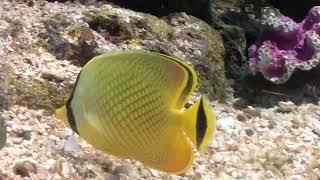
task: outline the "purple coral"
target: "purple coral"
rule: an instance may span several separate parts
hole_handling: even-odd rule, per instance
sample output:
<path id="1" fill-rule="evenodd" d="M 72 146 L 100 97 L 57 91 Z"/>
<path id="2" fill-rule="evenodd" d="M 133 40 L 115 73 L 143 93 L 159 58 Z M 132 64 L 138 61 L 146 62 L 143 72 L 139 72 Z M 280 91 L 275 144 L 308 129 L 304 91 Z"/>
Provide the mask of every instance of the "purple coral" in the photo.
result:
<path id="1" fill-rule="evenodd" d="M 308 15 L 301 23 L 297 23 L 288 17 L 278 14 L 273 11 L 266 11 L 263 17 L 262 23 L 264 26 L 259 38 L 256 42 L 249 47 L 249 66 L 253 73 L 261 72 L 266 79 L 278 84 L 286 82 L 291 76 L 295 69 L 310 70 L 319 64 L 320 60 L 320 6 L 315 6 L 310 11 Z"/>

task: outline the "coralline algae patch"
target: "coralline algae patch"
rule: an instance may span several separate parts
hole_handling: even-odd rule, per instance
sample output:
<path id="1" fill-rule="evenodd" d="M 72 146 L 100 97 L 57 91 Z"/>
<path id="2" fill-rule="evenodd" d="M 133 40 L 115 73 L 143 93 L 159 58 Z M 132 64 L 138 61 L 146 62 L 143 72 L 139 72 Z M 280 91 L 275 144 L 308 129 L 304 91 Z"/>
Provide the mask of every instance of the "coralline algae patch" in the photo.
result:
<path id="1" fill-rule="evenodd" d="M 248 51 L 250 59 L 249 60 L 249 66 L 253 73 L 261 72 L 265 78 L 272 82 L 279 84 L 284 83 L 288 80 L 296 69 L 305 70 L 309 70 L 317 66 L 320 61 L 320 6 L 315 6 L 310 11 L 306 18 L 302 22 L 298 23 L 294 22 L 291 18 L 284 16 L 277 12 L 270 10 L 266 10 L 262 19 L 263 29 L 257 41 L 249 47 Z"/>

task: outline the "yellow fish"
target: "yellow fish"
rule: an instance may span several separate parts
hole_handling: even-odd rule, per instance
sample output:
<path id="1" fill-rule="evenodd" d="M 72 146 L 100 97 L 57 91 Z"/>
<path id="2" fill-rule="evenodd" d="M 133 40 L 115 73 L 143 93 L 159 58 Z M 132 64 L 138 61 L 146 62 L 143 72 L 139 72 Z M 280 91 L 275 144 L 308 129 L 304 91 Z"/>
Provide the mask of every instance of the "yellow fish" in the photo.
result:
<path id="1" fill-rule="evenodd" d="M 144 51 L 120 51 L 105 54 L 95 57 L 86 64 L 79 74 L 72 93 L 65 106 L 55 111 L 56 118 L 63 120 L 67 124 L 83 139 L 95 147 L 109 154 L 123 158 L 134 159 L 139 161 L 152 168 L 169 173 L 181 174 L 191 166 L 194 156 L 193 147 L 196 147 L 198 151 L 202 151 L 207 144 L 214 128 L 213 117 L 203 96 L 186 110 L 184 106 L 197 85 L 197 76 L 193 69 L 181 61 L 165 55 Z"/>

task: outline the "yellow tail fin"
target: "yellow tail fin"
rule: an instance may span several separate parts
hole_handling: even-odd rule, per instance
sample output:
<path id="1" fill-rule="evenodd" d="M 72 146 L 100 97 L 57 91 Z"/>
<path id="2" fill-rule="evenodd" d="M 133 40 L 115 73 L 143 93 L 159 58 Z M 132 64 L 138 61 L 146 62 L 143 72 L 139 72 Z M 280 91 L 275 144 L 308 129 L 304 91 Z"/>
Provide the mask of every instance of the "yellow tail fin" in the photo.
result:
<path id="1" fill-rule="evenodd" d="M 208 144 L 213 132 L 214 126 L 214 118 L 204 98 L 202 96 L 200 99 L 196 101 L 193 105 L 186 110 L 185 109 L 184 116 L 183 114 L 185 120 L 184 123 L 184 129 L 187 135 L 200 153 L 203 150 L 207 144 Z"/>

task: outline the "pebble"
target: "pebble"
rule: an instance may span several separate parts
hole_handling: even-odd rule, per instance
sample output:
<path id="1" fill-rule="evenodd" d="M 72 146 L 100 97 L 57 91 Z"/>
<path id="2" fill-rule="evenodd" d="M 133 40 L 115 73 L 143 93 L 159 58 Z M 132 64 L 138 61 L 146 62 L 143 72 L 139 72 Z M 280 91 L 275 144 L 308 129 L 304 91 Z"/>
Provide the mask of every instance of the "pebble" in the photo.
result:
<path id="1" fill-rule="evenodd" d="M 218 174 L 216 178 L 216 180 L 234 180 L 234 178 L 228 174 L 223 170 L 219 170 Z"/>
<path id="2" fill-rule="evenodd" d="M 239 177 L 238 176 L 238 172 L 236 171 L 234 171 L 230 174 L 235 178 Z"/>
<path id="3" fill-rule="evenodd" d="M 72 176 L 73 172 L 73 167 L 67 162 L 62 162 L 61 165 L 61 175 L 66 178 L 68 178 Z"/>
<path id="4" fill-rule="evenodd" d="M 248 136 L 251 136 L 255 133 L 250 129 L 246 129 L 245 131 Z"/>
<path id="5" fill-rule="evenodd" d="M 229 129 L 233 129 L 235 126 L 235 121 L 234 123 L 235 119 L 232 117 L 225 117 L 227 118 L 218 119 L 216 123 L 217 128 L 219 128 L 225 130 L 225 131 Z"/>
<path id="6" fill-rule="evenodd" d="M 241 130 L 237 129 L 233 130 L 232 130 L 231 134 L 231 138 L 234 140 L 236 140 L 240 139 L 241 135 Z"/>
<path id="7" fill-rule="evenodd" d="M 271 172 L 273 171 L 267 170 L 265 173 L 265 177 L 267 177 L 269 179 L 273 178 L 274 180 L 275 177 L 273 173 Z"/>
<path id="8" fill-rule="evenodd" d="M 223 161 L 223 155 L 219 154 L 216 154 L 212 155 L 212 156 L 210 160 L 210 162 L 214 163 L 218 163 Z"/>
<path id="9" fill-rule="evenodd" d="M 300 144 L 296 142 L 293 142 L 289 140 L 286 140 L 285 142 L 285 146 L 290 150 L 295 150 L 299 148 L 300 146 Z"/>
<path id="10" fill-rule="evenodd" d="M 142 176 L 140 177 L 146 178 L 144 177 L 149 177 L 151 174 L 152 173 L 148 170 L 144 168 L 139 168 L 139 174 Z"/>
<path id="11" fill-rule="evenodd" d="M 235 107 L 239 108 L 243 108 L 247 107 L 248 103 L 249 102 L 245 99 L 241 97 L 234 99 L 233 104 Z"/>
<path id="12" fill-rule="evenodd" d="M 36 165 L 32 162 L 28 160 L 26 160 L 22 162 L 17 162 L 14 167 L 14 172 L 18 175 L 22 176 L 23 177 L 29 177 L 30 175 L 30 173 L 36 173 L 37 169 L 36 171 Z"/>
<path id="13" fill-rule="evenodd" d="M 268 128 L 271 129 L 275 128 L 277 124 L 276 121 L 272 120 L 269 120 L 268 124 Z"/>
<path id="14" fill-rule="evenodd" d="M 315 155 L 310 158 L 308 163 L 309 167 L 313 168 L 311 169 L 316 169 L 316 168 L 320 169 L 320 155 Z"/>
<path id="15" fill-rule="evenodd" d="M 127 177 L 135 178 L 139 177 L 138 172 L 132 165 L 121 165 L 116 167 L 115 166 L 114 173 L 114 174 L 118 175 L 119 174 L 123 174 L 129 176 Z"/>
<path id="16" fill-rule="evenodd" d="M 53 160 L 53 161 L 51 160 L 47 163 L 52 166 L 48 167 L 50 168 L 48 169 L 52 172 L 61 174 L 62 170 L 62 162 L 64 162 L 64 159 L 60 158 L 57 160 Z"/>
<path id="17" fill-rule="evenodd" d="M 237 115 L 237 119 L 241 122 L 245 122 L 249 120 L 248 119 L 245 113 L 241 113 Z"/>
<path id="18" fill-rule="evenodd" d="M 248 108 L 243 109 L 243 113 L 244 112 L 249 115 L 255 117 L 259 117 L 261 113 L 261 109 L 259 108 L 255 108 L 251 106 L 246 107 Z"/>
<path id="19" fill-rule="evenodd" d="M 299 128 L 304 128 L 305 127 L 305 123 L 304 119 L 301 118 L 303 117 L 294 117 L 291 122 L 292 124 L 292 128 L 298 129 Z"/>
<path id="20" fill-rule="evenodd" d="M 277 148 L 267 151 L 267 156 L 266 154 L 267 160 L 268 161 L 276 167 L 279 168 L 287 162 L 289 158 L 289 156 L 286 150 L 285 150 L 281 148 Z"/>
<path id="21" fill-rule="evenodd" d="M 292 175 L 288 177 L 288 180 L 304 180 L 305 178 L 303 176 L 299 175 Z"/>
<path id="22" fill-rule="evenodd" d="M 152 169 L 150 169 L 150 172 L 152 176 L 157 177 L 161 177 L 160 173 L 159 172 L 159 171 Z"/>
<path id="23" fill-rule="evenodd" d="M 260 117 L 264 119 L 270 119 L 268 120 L 273 119 L 274 119 L 275 114 L 273 113 L 275 112 L 271 112 L 273 111 L 266 109 L 268 110 L 262 110 L 260 114 Z"/>
<path id="24" fill-rule="evenodd" d="M 126 177 L 124 177 L 117 175 L 109 174 L 106 176 L 106 180 L 117 180 L 126 179 Z"/>
<path id="25" fill-rule="evenodd" d="M 62 73 L 55 72 L 48 70 L 43 70 L 41 73 L 41 78 L 46 79 L 52 81 L 62 82 L 63 81 L 66 79 L 66 75 Z"/>
<path id="26" fill-rule="evenodd" d="M 311 115 L 308 114 L 303 117 L 304 119 L 304 121 L 307 127 L 313 130 L 320 131 L 320 123 L 319 119 L 316 118 L 311 116 Z"/>
<path id="27" fill-rule="evenodd" d="M 22 120 L 26 120 L 26 116 L 22 114 L 18 114 L 17 117 L 18 119 Z"/>
<path id="28" fill-rule="evenodd" d="M 72 157 L 77 157 L 79 153 L 80 149 L 79 145 L 76 139 L 76 136 L 74 135 L 70 135 L 65 142 L 63 149 L 64 149 L 64 152 L 68 154 L 74 156 Z"/>
<path id="29" fill-rule="evenodd" d="M 304 142 L 310 142 L 314 140 L 315 139 L 311 136 L 310 135 L 309 133 L 303 132 L 301 135 L 302 138 Z"/>
<path id="30" fill-rule="evenodd" d="M 290 101 L 285 102 L 283 101 L 279 101 L 278 104 L 278 108 L 279 108 L 278 110 L 283 113 L 293 112 L 291 111 L 295 110 L 296 107 L 294 103 Z"/>

